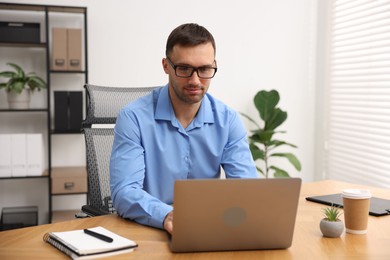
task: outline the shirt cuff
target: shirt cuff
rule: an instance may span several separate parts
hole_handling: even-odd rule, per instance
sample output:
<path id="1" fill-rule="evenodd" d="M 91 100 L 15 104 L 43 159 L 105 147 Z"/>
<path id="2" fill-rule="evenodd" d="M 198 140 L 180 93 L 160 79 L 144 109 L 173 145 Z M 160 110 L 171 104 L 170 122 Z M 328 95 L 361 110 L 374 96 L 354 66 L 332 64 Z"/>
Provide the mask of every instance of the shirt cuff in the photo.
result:
<path id="1" fill-rule="evenodd" d="M 149 225 L 157 228 L 164 229 L 163 224 L 163 222 L 167 214 L 173 210 L 173 207 L 169 205 L 165 204 L 162 204 L 156 212 L 156 213 L 155 217 L 150 219 L 150 221 Z"/>

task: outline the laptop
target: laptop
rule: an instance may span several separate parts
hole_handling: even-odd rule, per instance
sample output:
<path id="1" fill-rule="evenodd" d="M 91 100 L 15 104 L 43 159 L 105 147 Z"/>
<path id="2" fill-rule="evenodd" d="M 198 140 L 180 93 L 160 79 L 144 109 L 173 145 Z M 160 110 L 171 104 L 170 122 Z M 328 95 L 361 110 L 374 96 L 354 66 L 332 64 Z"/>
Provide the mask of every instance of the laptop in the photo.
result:
<path id="1" fill-rule="evenodd" d="M 301 184 L 301 178 L 276 178 L 274 179 L 216 179 L 180 180 L 175 182 L 174 191 L 174 207 L 173 230 L 170 243 L 171 252 L 192 252 L 271 249 L 284 249 L 291 246 L 292 242 Z"/>
<path id="2" fill-rule="evenodd" d="M 376 197 L 371 197 L 370 202 L 370 204 L 369 215 L 378 217 L 381 216 L 390 215 L 390 200 Z M 318 196 L 314 196 L 306 197 L 306 200 L 323 204 L 328 205 L 332 205 L 338 207 L 343 207 L 343 199 L 340 192 L 335 194 L 331 194 Z"/>

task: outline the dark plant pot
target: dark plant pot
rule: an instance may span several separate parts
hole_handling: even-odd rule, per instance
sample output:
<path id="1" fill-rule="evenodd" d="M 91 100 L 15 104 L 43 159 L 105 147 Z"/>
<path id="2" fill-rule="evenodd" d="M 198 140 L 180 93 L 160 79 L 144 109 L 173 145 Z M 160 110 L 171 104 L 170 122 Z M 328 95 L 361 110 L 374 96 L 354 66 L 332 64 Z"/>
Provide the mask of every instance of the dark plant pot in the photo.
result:
<path id="1" fill-rule="evenodd" d="M 329 221 L 325 219 L 322 219 L 320 223 L 320 229 L 323 235 L 323 236 L 333 238 L 340 237 L 344 230 L 344 224 L 341 220 L 335 221 Z"/>

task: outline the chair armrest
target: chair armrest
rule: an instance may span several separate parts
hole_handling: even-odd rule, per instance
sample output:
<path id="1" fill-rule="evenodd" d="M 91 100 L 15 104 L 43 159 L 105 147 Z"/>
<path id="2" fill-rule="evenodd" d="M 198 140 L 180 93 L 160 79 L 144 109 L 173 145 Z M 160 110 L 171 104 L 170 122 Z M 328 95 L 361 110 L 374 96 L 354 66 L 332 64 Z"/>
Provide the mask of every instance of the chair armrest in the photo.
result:
<path id="1" fill-rule="evenodd" d="M 92 217 L 95 216 L 99 216 L 111 214 L 110 212 L 100 209 L 97 208 L 93 206 L 89 205 L 83 205 L 81 209 L 84 213 Z"/>

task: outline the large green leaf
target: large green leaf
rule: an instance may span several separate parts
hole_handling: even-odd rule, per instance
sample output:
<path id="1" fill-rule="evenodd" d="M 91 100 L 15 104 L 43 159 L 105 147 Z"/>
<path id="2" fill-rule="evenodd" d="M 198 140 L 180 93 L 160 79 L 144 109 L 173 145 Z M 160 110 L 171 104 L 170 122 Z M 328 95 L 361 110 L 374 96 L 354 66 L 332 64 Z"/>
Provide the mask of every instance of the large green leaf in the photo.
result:
<path id="1" fill-rule="evenodd" d="M 276 147 L 284 145 L 287 145 L 294 148 L 297 148 L 297 146 L 293 144 L 285 142 L 286 141 L 276 140 L 272 140 L 269 144 L 269 146 L 273 146 Z"/>
<path id="2" fill-rule="evenodd" d="M 256 145 L 252 143 L 251 142 L 249 146 L 252 154 L 252 157 L 254 161 L 255 161 L 259 159 L 264 160 L 264 151 L 261 149 Z"/>
<path id="3" fill-rule="evenodd" d="M 6 63 L 10 66 L 13 67 L 16 71 L 17 77 L 21 79 L 24 79 L 25 78 L 25 74 L 22 68 L 16 64 L 12 63 Z"/>
<path id="4" fill-rule="evenodd" d="M 263 144 L 267 144 L 271 141 L 272 137 L 275 132 L 271 130 L 272 131 L 265 131 L 261 129 L 257 130 L 252 132 L 254 133 L 249 137 L 250 140 L 254 142 L 258 142 Z"/>
<path id="5" fill-rule="evenodd" d="M 289 174 L 285 171 L 277 167 L 273 166 L 271 166 L 270 169 L 274 170 L 274 172 L 273 176 L 277 178 L 281 178 L 290 177 Z"/>
<path id="6" fill-rule="evenodd" d="M 279 108 L 275 108 L 272 112 L 272 116 L 265 122 L 265 126 L 264 129 L 267 130 L 273 130 L 275 129 L 283 123 L 287 118 L 287 112 L 283 111 Z"/>
<path id="7" fill-rule="evenodd" d="M 16 73 L 11 71 L 2 71 L 4 72 L 0 72 L 0 77 L 11 78 L 15 77 L 16 75 Z"/>
<path id="8" fill-rule="evenodd" d="M 290 153 L 275 153 L 270 155 L 272 157 L 282 157 L 287 158 L 290 163 L 294 166 L 296 170 L 300 171 L 301 169 L 301 164 L 300 162 L 294 154 Z"/>
<path id="9" fill-rule="evenodd" d="M 21 81 L 17 81 L 13 83 L 12 91 L 16 92 L 17 93 L 21 93 L 23 91 L 25 83 Z"/>
<path id="10" fill-rule="evenodd" d="M 262 119 L 266 122 L 272 117 L 274 108 L 275 108 L 278 103 L 280 98 L 278 93 L 276 90 L 266 91 L 262 90 L 257 93 L 254 98 L 254 102 L 255 106 L 259 112 L 261 119 Z"/>
<path id="11" fill-rule="evenodd" d="M 27 83 L 31 89 L 31 90 L 35 90 L 35 89 L 39 90 L 46 87 L 46 83 L 40 77 L 36 76 L 29 76 L 28 79 Z"/>

